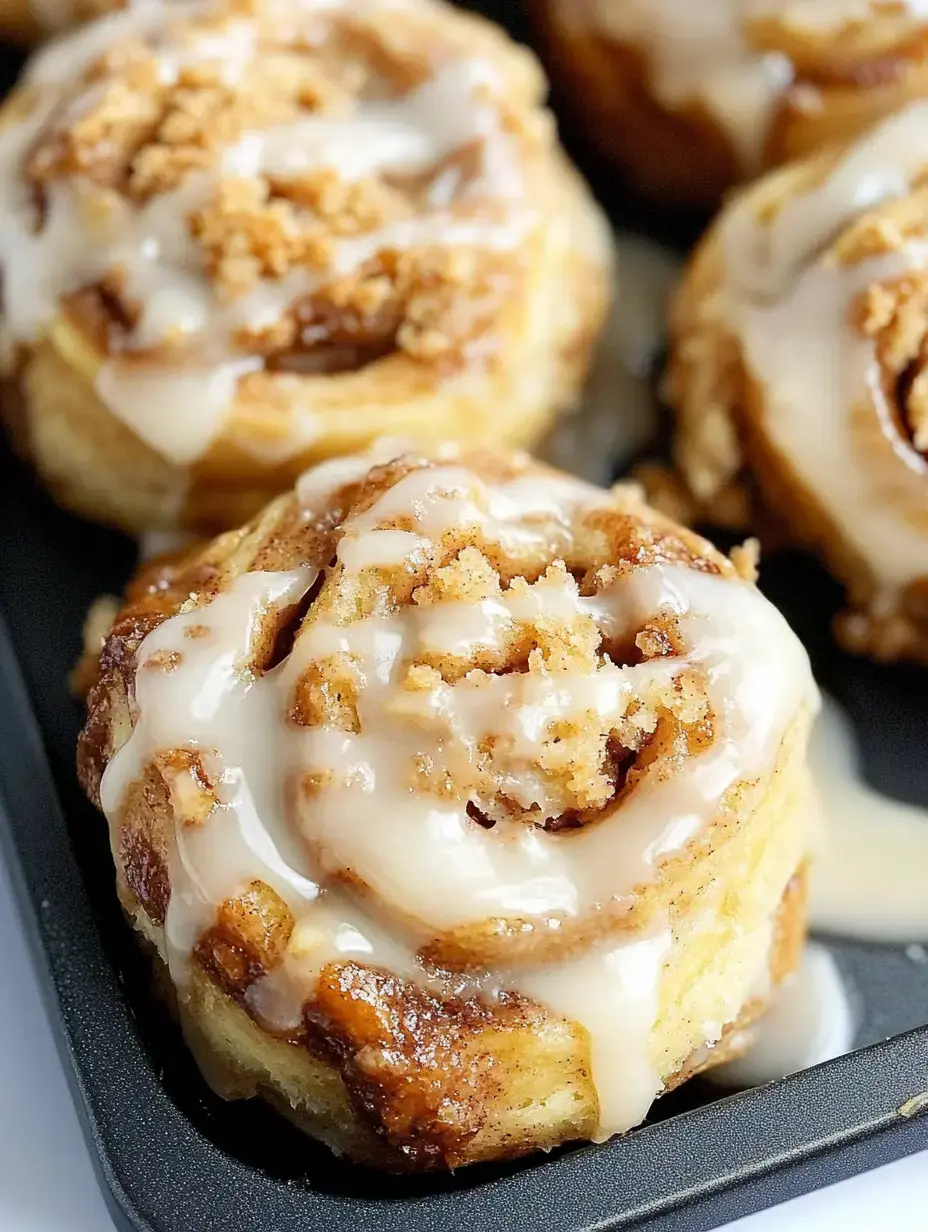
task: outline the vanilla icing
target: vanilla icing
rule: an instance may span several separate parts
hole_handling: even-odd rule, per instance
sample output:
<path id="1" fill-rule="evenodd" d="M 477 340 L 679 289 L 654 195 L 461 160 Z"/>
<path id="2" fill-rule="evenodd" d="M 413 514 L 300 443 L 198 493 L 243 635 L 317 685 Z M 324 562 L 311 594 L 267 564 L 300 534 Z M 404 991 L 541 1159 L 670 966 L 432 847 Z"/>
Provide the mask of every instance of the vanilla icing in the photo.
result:
<path id="1" fill-rule="evenodd" d="M 172 974 L 183 989 L 188 954 L 223 900 L 260 878 L 279 893 L 297 919 L 285 962 L 248 991 L 253 1010 L 275 1026 L 293 1026 L 324 963 L 340 957 L 379 965 L 426 985 L 437 979 L 416 956 L 422 944 L 446 930 L 505 919 L 556 935 L 563 923 L 612 910 L 658 876 L 661 861 L 678 852 L 716 816 L 724 793 L 736 782 L 770 772 L 791 715 L 814 694 L 806 656 L 776 610 L 744 581 L 705 575 L 683 566 L 658 564 L 631 570 L 594 597 L 583 597 L 567 572 L 478 601 L 408 606 L 340 626 L 308 620 L 283 663 L 258 677 L 245 667 L 268 612 L 296 603 L 315 581 L 316 570 L 245 574 L 209 603 L 190 604 L 147 636 L 137 654 L 135 729 L 107 766 L 100 793 L 104 810 L 115 827 L 128 791 L 160 753 L 194 749 L 219 801 L 204 821 L 178 820 L 165 937 Z M 560 720 L 619 723 L 639 689 L 694 668 L 703 674 L 714 718 L 714 740 L 672 776 L 645 776 L 594 824 L 564 836 L 500 817 L 490 830 L 468 816 L 468 798 L 417 789 L 414 769 L 424 762 L 444 767 L 449 781 L 464 783 L 492 739 L 491 770 L 509 797 L 542 821 L 561 810 L 558 793 L 539 765 L 541 743 Z M 555 556 L 576 521 L 608 503 L 608 494 L 573 479 L 529 474 L 491 484 L 451 460 L 411 472 L 344 523 L 336 561 L 346 575 L 435 559 L 446 531 L 471 527 L 502 553 Z M 673 945 L 668 921 L 538 967 L 507 964 L 483 976 L 465 973 L 460 990 L 492 997 L 502 990 L 517 990 L 587 1028 L 603 1137 L 640 1121 L 661 1084 L 650 1050 L 661 972 Z M 467 674 L 451 685 L 440 678 L 421 693 L 403 687 L 406 665 L 431 653 L 469 658 L 476 649 L 502 653 L 520 623 L 548 617 L 619 637 L 660 609 L 675 612 L 686 654 L 623 668 L 604 659 L 594 672 Z M 357 730 L 297 726 L 287 719 L 297 682 L 337 654 L 356 679 Z M 299 491 L 310 518 L 336 488 L 360 478 L 358 460 L 340 459 L 309 473 Z M 770 946 L 762 938 L 731 990 L 734 1014 L 764 974 Z M 346 869 L 369 889 L 360 899 L 338 878 Z"/>
<path id="2" fill-rule="evenodd" d="M 848 719 L 834 701 L 827 697 L 810 745 L 810 761 L 821 804 L 825 827 L 822 845 L 812 866 L 810 909 L 813 926 L 827 932 L 886 944 L 928 941 L 928 897 L 924 888 L 928 863 L 928 809 L 888 798 L 867 785 L 861 777 L 856 741 Z"/>
<path id="3" fill-rule="evenodd" d="M 264 362 L 238 349 L 235 339 L 241 329 L 263 329 L 277 322 L 293 303 L 331 279 L 351 272 L 379 253 L 434 244 L 508 250 L 520 242 L 530 221 L 514 144 L 501 119 L 502 78 L 489 60 L 450 58 L 417 88 L 400 97 L 360 100 L 345 117 L 318 116 L 248 134 L 220 150 L 212 167 L 189 173 L 177 189 L 156 194 L 140 207 L 114 195 L 107 211 L 88 219 L 82 205 L 90 187 L 77 173 L 50 183 L 40 224 L 31 190 L 21 175 L 22 161 L 72 85 L 98 56 L 130 34 L 149 41 L 163 82 L 175 83 L 187 63 L 215 61 L 230 84 L 259 53 L 255 24 L 242 17 L 217 28 L 192 24 L 175 40 L 173 23 L 216 11 L 209 3 L 170 5 L 141 2 L 55 42 L 31 62 L 26 83 L 38 92 L 31 115 L 0 132 L 0 249 L 7 329 L 14 342 L 33 342 L 56 319 L 62 297 L 119 269 L 127 298 L 140 313 L 128 340 L 129 352 L 184 342 L 179 359 L 140 363 L 137 357 L 111 358 L 101 367 L 95 384 L 102 399 L 146 443 L 179 466 L 196 461 L 221 432 L 241 380 Z M 271 175 L 280 181 L 325 167 L 347 182 L 376 174 L 434 175 L 419 214 L 370 233 L 335 240 L 330 266 L 320 271 L 301 266 L 281 279 L 263 278 L 243 296 L 224 303 L 204 274 L 201 250 L 189 227 L 189 215 L 209 202 L 223 178 Z M 478 150 L 475 174 L 449 178 L 440 168 L 450 154 L 470 146 Z M 287 9 L 296 42 L 301 22 L 346 6 L 316 1 Z M 494 217 L 459 217 L 460 207 L 491 197 Z M 98 87 L 90 84 L 67 104 L 77 114 Z M 298 429 L 284 447 L 297 453 L 308 440 Z M 389 12 L 394 0 L 368 0 L 363 9 Z"/>
<path id="4" fill-rule="evenodd" d="M 849 996 L 835 960 L 826 948 L 816 943 L 807 943 L 798 970 L 775 990 L 770 1007 L 762 1018 L 745 1032 L 748 1048 L 743 1056 L 708 1071 L 710 1080 L 721 1085 L 740 1088 L 759 1086 L 850 1052 L 854 1042 L 855 1024 Z"/>
<path id="5" fill-rule="evenodd" d="M 928 104 L 914 104 L 880 126 L 846 153 L 825 181 L 786 203 L 769 223 L 757 220 L 748 195 L 723 226 L 727 273 L 723 310 L 728 326 L 740 340 L 745 365 L 764 393 L 756 408 L 768 440 L 788 462 L 792 472 L 811 491 L 884 590 L 876 602 L 890 606 L 905 585 L 928 573 L 928 463 L 900 430 L 885 394 L 874 340 L 856 331 L 850 315 L 855 298 L 871 286 L 924 269 L 928 261 L 928 236 L 908 238 L 900 250 L 841 265 L 827 250 L 847 224 L 866 210 L 907 192 L 913 175 L 928 164 Z"/>

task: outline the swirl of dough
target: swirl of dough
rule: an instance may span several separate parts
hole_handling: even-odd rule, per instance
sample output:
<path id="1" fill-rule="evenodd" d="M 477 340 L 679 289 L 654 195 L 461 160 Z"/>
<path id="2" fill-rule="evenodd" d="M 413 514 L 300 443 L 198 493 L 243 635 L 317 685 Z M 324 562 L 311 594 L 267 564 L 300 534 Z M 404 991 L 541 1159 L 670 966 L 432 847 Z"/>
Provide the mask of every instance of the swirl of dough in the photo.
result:
<path id="1" fill-rule="evenodd" d="M 593 1091 L 579 1083 L 566 1122 L 547 1119 L 523 1149 L 573 1137 L 602 1137 L 637 1123 L 656 1094 L 707 1057 L 732 1024 L 761 1006 L 770 981 L 789 967 L 780 919 L 807 851 L 805 741 L 816 697 L 805 653 L 781 617 L 728 558 L 643 505 L 635 492 L 606 492 L 514 456 L 441 449 L 430 457 L 394 456 L 384 453 L 324 462 L 250 526 L 142 580 L 107 641 L 81 747 L 82 779 L 109 819 L 124 901 L 156 941 L 184 1001 L 195 1000 L 204 969 L 236 998 L 262 1030 L 322 1033 L 348 1074 L 364 1044 L 332 990 L 361 997 L 346 969 L 389 973 L 413 998 L 430 997 L 430 1022 L 479 1018 L 486 1032 L 516 1009 L 581 1028 Z M 801 910 L 788 910 L 791 937 L 801 934 Z M 462 1160 L 460 1143 L 443 1160 Z"/>
<path id="2" fill-rule="evenodd" d="M 541 104 L 545 82 L 533 58 L 487 22 L 434 0 L 257 0 L 245 6 L 230 0 L 139 0 L 40 51 L 0 117 L 0 246 L 9 420 L 59 498 L 82 512 L 134 529 L 221 529 L 248 517 L 316 460 L 366 446 L 378 435 L 530 442 L 579 391 L 610 294 L 611 240 L 599 211 L 557 144 L 553 123 Z"/>
<path id="3" fill-rule="evenodd" d="M 810 153 L 829 142 L 848 139 L 901 106 L 928 93 L 928 14 L 919 0 L 671 0 L 535 0 L 552 73 L 566 80 L 565 100 L 577 99 L 578 122 L 605 154 L 616 161 L 639 188 L 672 201 L 701 206 L 714 205 L 727 187 L 766 168 Z"/>
<path id="4" fill-rule="evenodd" d="M 747 476 L 764 513 L 790 540 L 817 550 L 847 588 L 851 607 L 838 626 L 849 647 L 882 659 L 926 658 L 928 622 L 928 407 L 925 370 L 928 290 L 928 104 L 913 104 L 846 148 L 774 173 L 731 204 L 695 256 L 676 304 L 670 395 L 678 408 L 677 458 L 685 479 L 710 516 L 732 484 Z"/>

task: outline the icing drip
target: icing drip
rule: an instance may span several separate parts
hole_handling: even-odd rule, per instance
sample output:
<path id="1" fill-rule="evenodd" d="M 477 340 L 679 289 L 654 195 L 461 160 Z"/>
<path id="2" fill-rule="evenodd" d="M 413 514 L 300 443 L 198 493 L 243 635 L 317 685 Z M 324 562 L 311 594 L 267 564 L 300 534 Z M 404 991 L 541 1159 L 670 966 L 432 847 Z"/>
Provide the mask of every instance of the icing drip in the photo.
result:
<path id="1" fill-rule="evenodd" d="M 313 571 L 304 569 L 288 573 L 247 573 L 210 602 L 206 618 L 200 608 L 176 615 L 148 635 L 139 650 L 135 688 L 139 717 L 130 739 L 109 763 L 101 784 L 101 805 L 111 822 L 119 816 L 128 789 L 157 752 L 181 748 L 197 751 L 209 782 L 217 785 L 218 806 L 200 824 L 178 824 L 170 871 L 172 889 L 165 929 L 171 975 L 182 982 L 191 948 L 214 917 L 216 906 L 258 877 L 272 887 L 294 909 L 318 896 L 318 886 L 297 871 L 300 863 L 292 835 L 282 826 L 282 778 L 275 778 L 272 742 L 284 718 L 279 699 L 243 668 L 260 634 L 262 614 L 295 602 L 313 582 Z"/>
<path id="2" fill-rule="evenodd" d="M 891 608 L 894 594 L 928 571 L 928 540 L 925 535 L 928 465 L 899 429 L 884 390 L 875 341 L 854 328 L 851 310 L 856 298 L 873 285 L 889 282 L 928 266 L 928 237 L 911 237 L 900 250 L 844 264 L 823 250 L 862 212 L 907 192 L 912 175 L 928 164 L 928 106 L 919 103 L 898 114 L 851 149 L 825 181 L 784 206 L 769 225 L 755 220 L 749 201 L 734 212 L 723 234 L 729 275 L 721 307 L 729 327 L 740 337 L 746 366 L 766 394 L 760 409 L 766 434 L 886 589 L 883 599 Z"/>
<path id="3" fill-rule="evenodd" d="M 504 130 L 499 100 L 503 82 L 492 63 L 475 59 L 451 59 L 415 89 L 401 97 L 357 100 L 348 115 L 320 115 L 246 134 L 219 149 L 210 168 L 189 172 L 176 189 L 156 193 L 143 206 L 111 193 L 106 210 L 87 206 L 95 188 L 76 173 L 48 184 L 41 223 L 20 167 L 38 137 L 55 118 L 66 90 L 98 56 L 128 35 L 149 39 L 164 86 L 179 84 L 185 65 L 216 63 L 223 81 L 232 86 L 260 52 L 254 23 L 232 19 L 219 28 L 190 26 L 183 44 L 174 42 L 164 6 L 142 2 L 55 43 L 33 61 L 26 80 L 39 94 L 31 116 L 0 133 L 0 263 L 3 269 L 7 331 L 14 342 L 33 342 L 55 321 L 63 297 L 118 271 L 122 295 L 138 314 L 124 346 L 127 354 L 106 360 L 96 378 L 97 391 L 107 406 L 158 452 L 180 466 L 201 457 L 221 431 L 242 378 L 264 366 L 262 357 L 240 350 L 241 331 L 262 332 L 278 323 L 294 303 L 382 253 L 436 245 L 500 251 L 516 247 L 531 221 L 512 139 Z M 371 176 L 426 176 L 417 214 L 372 231 L 334 240 L 326 266 L 299 265 L 281 277 L 262 277 L 252 289 L 232 299 L 220 297 L 204 273 L 202 249 L 190 229 L 190 216 L 211 202 L 221 182 L 267 176 L 283 182 L 323 168 L 347 184 Z M 171 18 L 192 19 L 214 11 L 209 4 L 170 5 Z M 296 24 L 344 6 L 312 3 L 295 9 Z M 91 84 L 68 102 L 69 114 L 80 115 L 100 87 Z M 475 149 L 467 175 L 444 167 L 453 153 Z M 312 423 L 285 440 L 286 453 L 296 453 L 312 439 Z M 363 4 L 363 10 L 390 10 L 391 0 Z"/>
<path id="4" fill-rule="evenodd" d="M 649 1055 L 648 1040 L 658 1014 L 661 969 L 673 942 L 665 929 L 643 939 L 604 949 L 593 948 L 587 955 L 565 966 L 519 976 L 519 990 L 554 1011 L 585 1026 L 590 1035 L 592 1064 L 601 1108 L 602 1125 L 596 1140 L 605 1141 L 612 1133 L 642 1121 L 662 1084 L 655 1062 Z"/>
<path id="5" fill-rule="evenodd" d="M 854 1019 L 847 992 L 835 961 L 825 948 L 815 943 L 808 943 L 799 968 L 775 993 L 770 1010 L 746 1033 L 751 1043 L 745 1056 L 708 1071 L 709 1080 L 725 1086 L 741 1088 L 762 1085 L 850 1052 L 854 1041 Z"/>
<path id="6" fill-rule="evenodd" d="M 131 788 L 153 761 L 170 775 L 173 750 L 194 751 L 219 801 L 205 816 L 184 816 L 185 784 L 174 785 L 177 837 L 166 931 L 172 974 L 183 989 L 187 956 L 223 901 L 258 878 L 277 890 L 297 922 L 283 963 L 248 990 L 251 1009 L 275 1027 L 293 1027 L 323 965 L 350 956 L 442 990 L 494 998 L 501 990 L 521 992 L 588 1029 L 603 1137 L 639 1122 L 661 1086 L 656 1060 L 650 1053 L 661 973 L 673 945 L 669 921 L 652 920 L 646 933 L 600 930 L 601 940 L 557 950 L 561 926 L 614 910 L 717 815 L 723 795 L 735 783 L 770 771 L 790 717 L 814 694 L 807 659 L 778 613 L 749 584 L 660 563 L 631 570 L 594 597 L 582 597 L 566 570 L 502 590 L 494 599 L 410 605 L 343 625 L 308 619 L 284 662 L 259 676 L 244 668 L 270 613 L 299 601 L 315 580 L 313 570 L 245 574 L 215 600 L 164 621 L 138 649 L 135 731 L 106 768 L 100 798 L 115 826 Z M 608 503 L 608 494 L 566 478 L 526 475 L 493 484 L 452 462 L 409 472 L 365 510 L 345 519 L 337 564 L 350 575 L 438 556 L 443 534 L 468 527 L 501 552 L 552 559 L 578 519 Z M 559 722 L 621 723 L 634 696 L 695 670 L 704 677 L 715 724 L 712 742 L 670 777 L 646 775 L 596 822 L 564 836 L 494 813 L 493 797 L 467 788 L 491 738 L 490 778 L 539 823 L 558 814 L 562 803 L 539 757 Z M 596 671 L 468 673 L 452 683 L 431 677 L 425 690 L 406 688 L 406 667 L 436 653 L 443 659 L 504 652 L 519 625 L 564 621 L 618 639 L 660 609 L 675 613 L 684 653 L 623 668 L 604 658 Z M 419 958 L 425 943 L 455 927 L 479 928 L 502 917 L 542 930 L 556 948 L 554 962 L 529 957 L 442 977 Z M 301 727 L 289 719 L 297 685 L 334 658 L 351 664 L 357 720 L 346 730 L 329 726 Z M 331 461 L 305 477 L 299 491 L 310 517 L 338 487 L 360 478 L 372 464 L 369 458 Z M 733 1015 L 767 968 L 769 937 L 764 934 L 731 987 Z M 421 765 L 437 767 L 468 795 L 417 785 Z M 487 829 L 468 812 L 471 799 L 496 823 Z M 363 895 L 345 887 L 338 874 L 348 869 Z"/>
<path id="7" fill-rule="evenodd" d="M 821 850 L 813 866 L 811 889 L 811 916 L 813 925 L 827 932 L 890 944 L 928 940 L 928 899 L 925 892 L 925 871 L 928 867 L 928 809 L 886 798 L 861 780 L 855 739 L 849 721 L 834 701 L 827 698 L 810 746 L 810 759 L 826 827 Z"/>

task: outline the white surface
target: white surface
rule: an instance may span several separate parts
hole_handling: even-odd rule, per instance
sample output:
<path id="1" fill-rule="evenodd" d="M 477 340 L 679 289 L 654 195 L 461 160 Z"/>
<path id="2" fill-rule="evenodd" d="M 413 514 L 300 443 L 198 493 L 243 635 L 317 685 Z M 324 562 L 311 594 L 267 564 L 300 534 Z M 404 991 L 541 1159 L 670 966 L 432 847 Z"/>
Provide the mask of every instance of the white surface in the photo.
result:
<path id="1" fill-rule="evenodd" d="M 0 1028 L 0 1232 L 111 1232 L 112 1225 L 97 1185 L 52 1039 L 11 897 L 5 869 L 0 858 L 0 935 L 4 940 L 4 996 Z M 869 1232 L 921 1232 L 928 1224 L 928 1154 L 920 1155 L 730 1225 L 729 1232 Z"/>

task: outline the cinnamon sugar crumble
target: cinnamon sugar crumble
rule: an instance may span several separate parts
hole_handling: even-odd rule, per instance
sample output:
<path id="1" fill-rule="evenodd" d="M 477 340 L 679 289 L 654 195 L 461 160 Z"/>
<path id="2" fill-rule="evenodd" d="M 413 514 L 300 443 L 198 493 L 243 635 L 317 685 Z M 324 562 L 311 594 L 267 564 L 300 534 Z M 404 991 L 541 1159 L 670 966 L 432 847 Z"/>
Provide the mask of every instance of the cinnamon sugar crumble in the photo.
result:
<path id="1" fill-rule="evenodd" d="M 833 258 L 840 264 L 852 266 L 874 257 L 900 251 L 911 238 L 924 236 L 926 212 L 928 208 L 928 186 L 914 177 L 912 192 L 906 196 L 882 203 L 879 208 L 864 213 L 849 224 L 832 249 Z"/>
<path id="2" fill-rule="evenodd" d="M 280 306 L 277 317 L 233 326 L 229 345 L 273 360 L 339 347 L 346 366 L 396 350 L 424 365 L 449 373 L 464 363 L 492 361 L 500 316 L 527 273 L 513 254 L 413 242 L 401 252 L 384 249 L 350 273 L 333 276 L 337 244 L 436 211 L 429 194 L 440 180 L 448 218 L 479 219 L 487 203 L 467 191 L 481 176 L 482 142 L 467 144 L 424 173 L 404 177 L 384 171 L 350 180 L 325 167 L 250 175 L 246 143 L 306 122 L 352 120 L 360 104 L 395 99 L 429 79 L 446 60 L 483 52 L 480 42 L 455 44 L 437 24 L 412 14 L 373 12 L 369 17 L 335 9 L 304 16 L 289 33 L 261 0 L 228 0 L 219 15 L 167 19 L 152 37 L 134 35 L 102 52 L 43 131 L 28 158 L 24 173 L 44 193 L 60 181 L 77 178 L 86 210 L 150 209 L 171 194 L 179 194 L 169 208 L 179 210 L 219 305 L 233 304 L 264 282 L 272 285 L 300 271 L 313 289 Z M 540 138 L 527 106 L 493 99 L 501 129 L 526 150 Z M 228 57 L 204 59 L 197 50 L 203 39 L 229 38 Z M 187 185 L 201 180 L 205 191 L 185 202 Z M 294 130 L 293 142 L 314 141 Z"/>
<path id="3" fill-rule="evenodd" d="M 156 765 L 168 790 L 175 817 L 185 826 L 196 826 L 204 823 L 218 802 L 214 786 L 205 771 L 200 756 L 191 750 L 175 749 L 158 756 Z"/>
<path id="4" fill-rule="evenodd" d="M 602 670 L 613 670 L 614 648 L 607 644 L 592 612 L 561 602 L 565 594 L 579 600 L 583 590 L 563 560 L 554 560 L 532 578 L 520 575 L 514 562 L 503 568 L 492 551 L 477 544 L 466 527 L 443 536 L 440 563 L 420 569 L 411 590 L 405 583 L 334 575 L 320 602 L 326 606 L 324 618 L 349 627 L 357 620 L 406 602 L 425 615 L 445 606 L 512 602 L 512 622 L 499 628 L 493 645 L 474 644 L 462 653 L 419 645 L 414 660 L 405 663 L 398 685 L 381 704 L 390 721 L 431 733 L 443 730 L 443 699 L 449 688 L 462 691 L 462 704 L 482 707 L 496 676 L 525 676 L 556 690 L 560 681 L 592 680 Z M 679 751 L 679 742 L 711 740 L 711 712 L 703 674 L 681 662 L 679 671 L 636 677 L 622 716 L 605 719 L 578 698 L 575 706 L 543 725 L 532 760 L 543 783 L 544 813 L 514 798 L 506 784 L 518 781 L 525 768 L 504 727 L 484 739 L 475 758 L 433 752 L 410 757 L 409 788 L 446 800 L 468 801 L 476 824 L 518 823 L 556 829 L 575 827 L 595 818 L 624 788 L 630 768 L 660 730 L 662 743 L 649 754 L 655 766 Z M 345 731 L 361 731 L 357 710 L 363 685 L 351 655 L 338 652 L 310 665 L 301 677 L 293 698 L 292 721 L 305 725 L 323 724 Z M 628 636 L 633 661 L 682 658 L 688 651 L 676 613 L 661 611 Z M 622 571 L 610 565 L 599 571 L 593 593 L 617 580 Z"/>
<path id="5" fill-rule="evenodd" d="M 151 655 L 146 662 L 145 666 L 147 670 L 168 672 L 176 669 L 181 664 L 183 657 L 179 652 L 175 651 L 171 652 L 164 651 L 160 651 Z"/>
<path id="6" fill-rule="evenodd" d="M 756 583 L 759 575 L 760 555 L 760 541 L 755 538 L 750 538 L 740 545 L 735 546 L 730 553 L 730 558 L 741 578 L 750 583 Z"/>
<path id="7" fill-rule="evenodd" d="M 895 402 L 899 417 L 908 430 L 915 448 L 921 451 L 928 449 L 928 380 L 925 375 L 928 364 L 928 327 L 925 320 L 928 307 L 928 271 L 916 271 L 892 282 L 874 283 L 859 296 L 852 307 L 852 321 L 858 332 L 874 341 L 878 361 L 884 374 L 884 387 Z"/>

